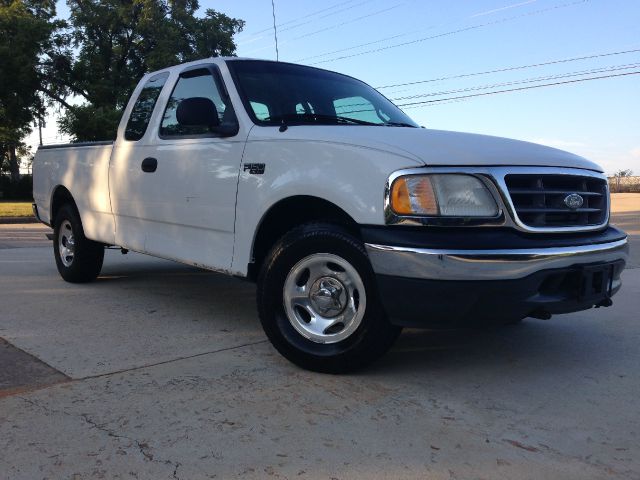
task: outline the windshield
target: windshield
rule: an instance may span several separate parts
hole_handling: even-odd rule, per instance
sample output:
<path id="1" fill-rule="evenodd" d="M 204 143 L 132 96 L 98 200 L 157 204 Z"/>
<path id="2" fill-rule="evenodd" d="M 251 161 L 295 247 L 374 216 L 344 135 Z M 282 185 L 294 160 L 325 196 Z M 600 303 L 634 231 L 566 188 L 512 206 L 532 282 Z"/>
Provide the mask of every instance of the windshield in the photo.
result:
<path id="1" fill-rule="evenodd" d="M 246 108 L 256 124 L 266 125 L 292 124 L 355 125 L 418 127 L 413 121 L 381 94 L 363 82 L 347 76 L 310 67 L 284 63 L 264 61 L 230 60 L 228 64 Z"/>

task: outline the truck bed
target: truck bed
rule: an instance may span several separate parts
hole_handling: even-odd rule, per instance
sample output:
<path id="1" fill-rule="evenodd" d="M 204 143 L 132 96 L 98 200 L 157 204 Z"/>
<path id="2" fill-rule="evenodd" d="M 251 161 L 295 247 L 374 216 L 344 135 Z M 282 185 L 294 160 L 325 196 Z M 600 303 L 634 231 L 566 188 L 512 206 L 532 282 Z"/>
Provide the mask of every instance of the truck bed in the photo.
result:
<path id="1" fill-rule="evenodd" d="M 109 165 L 113 144 L 112 140 L 102 142 L 89 142 L 44 146 L 39 147 L 33 163 L 33 194 L 40 218 L 43 222 L 52 225 L 55 220 L 52 210 L 56 195 L 62 195 L 67 191 L 75 201 L 83 222 L 84 233 L 89 239 L 111 244 L 114 240 L 114 224 L 109 195 Z"/>

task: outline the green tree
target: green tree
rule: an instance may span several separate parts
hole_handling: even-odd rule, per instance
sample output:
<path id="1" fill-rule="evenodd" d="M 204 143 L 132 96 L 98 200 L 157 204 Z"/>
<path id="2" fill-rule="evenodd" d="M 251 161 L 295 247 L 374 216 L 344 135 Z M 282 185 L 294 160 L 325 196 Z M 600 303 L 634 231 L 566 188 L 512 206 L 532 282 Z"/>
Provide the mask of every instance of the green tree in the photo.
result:
<path id="1" fill-rule="evenodd" d="M 62 61 L 55 73 L 60 83 L 65 85 L 69 93 L 83 99 L 83 104 L 75 106 L 64 103 L 65 115 L 59 122 L 60 129 L 78 141 L 114 139 L 122 110 L 137 83 L 144 73 L 179 63 L 212 56 L 233 55 L 236 47 L 232 36 L 243 28 L 244 22 L 209 9 L 201 16 L 195 15 L 200 6 L 198 0 L 67 0 L 71 13 L 69 21 L 72 28 L 72 44 L 76 51 L 73 61 L 66 66 Z"/>
<path id="2" fill-rule="evenodd" d="M 621 179 L 624 178 L 630 177 L 633 175 L 633 171 L 630 169 L 622 169 L 620 170 L 619 170 L 614 173 L 615 185 L 614 191 L 617 193 L 621 192 Z"/>
<path id="3" fill-rule="evenodd" d="M 12 181 L 17 181 L 19 177 L 19 158 L 24 149 L 23 139 L 30 131 L 35 119 L 43 116 L 46 102 L 42 92 L 49 90 L 52 95 L 56 94 L 57 87 L 51 85 L 46 77 L 55 59 L 64 48 L 65 41 L 59 34 L 60 29 L 64 27 L 64 23 L 55 19 L 55 0 L 0 0 L 0 157 L 6 169 L 10 172 Z"/>

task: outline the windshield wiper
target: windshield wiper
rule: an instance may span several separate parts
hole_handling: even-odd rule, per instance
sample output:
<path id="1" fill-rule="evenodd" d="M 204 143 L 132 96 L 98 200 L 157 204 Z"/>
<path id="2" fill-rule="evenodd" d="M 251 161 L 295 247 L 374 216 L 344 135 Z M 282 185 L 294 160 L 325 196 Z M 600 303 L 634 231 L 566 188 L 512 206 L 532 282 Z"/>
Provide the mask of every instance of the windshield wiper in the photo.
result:
<path id="1" fill-rule="evenodd" d="M 301 121 L 311 123 L 318 123 L 327 122 L 339 124 L 348 124 L 365 125 L 376 126 L 381 124 L 374 123 L 348 117 L 332 115 L 309 113 L 303 114 L 290 114 L 278 115 L 265 118 L 264 121 Z"/>
<path id="2" fill-rule="evenodd" d="M 318 123 L 327 122 L 339 124 L 351 124 L 373 126 L 387 126 L 400 127 L 419 128 L 414 125 L 402 122 L 393 122 L 375 123 L 349 117 L 342 116 L 310 113 L 306 113 L 302 114 L 287 114 L 268 117 L 263 120 L 268 121 L 281 121 L 285 125 L 286 120 L 293 121 L 302 121 L 312 123 Z"/>
<path id="3" fill-rule="evenodd" d="M 361 125 L 365 125 L 374 126 L 379 125 L 379 124 L 362 120 L 356 119 L 350 117 L 338 116 L 325 115 L 321 115 L 321 117 L 325 117 L 328 119 L 334 118 L 337 122 L 345 123 L 349 123 Z"/>
<path id="4" fill-rule="evenodd" d="M 402 122 L 385 122 L 385 124 L 383 125 L 397 127 L 419 128 L 414 125 Z"/>

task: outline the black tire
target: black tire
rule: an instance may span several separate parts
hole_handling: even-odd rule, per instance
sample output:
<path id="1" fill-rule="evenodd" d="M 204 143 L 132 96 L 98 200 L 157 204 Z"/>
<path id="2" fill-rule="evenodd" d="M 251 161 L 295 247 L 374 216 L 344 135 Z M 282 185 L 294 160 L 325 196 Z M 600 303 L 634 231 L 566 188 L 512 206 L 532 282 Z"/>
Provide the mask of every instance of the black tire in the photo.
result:
<path id="1" fill-rule="evenodd" d="M 361 242 L 342 227 L 328 223 L 308 223 L 295 228 L 287 233 L 274 245 L 261 268 L 258 279 L 257 298 L 259 316 L 266 335 L 277 350 L 286 358 L 302 368 L 323 373 L 344 373 L 364 367 L 383 355 L 393 345 L 402 329 L 390 324 L 380 303 L 374 274 L 365 249 Z M 297 263 L 308 256 L 321 253 L 334 255 L 345 261 L 357 271 L 364 287 L 366 298 L 364 313 L 357 328 L 346 338 L 335 343 L 319 343 L 303 336 L 288 318 L 284 305 L 284 289 L 287 276 Z"/>
<path id="2" fill-rule="evenodd" d="M 517 319 L 506 320 L 508 321 L 503 321 L 502 324 L 504 326 L 515 326 L 522 325 L 525 319 L 526 318 L 515 318 Z"/>
<path id="3" fill-rule="evenodd" d="M 84 283 L 92 281 L 99 275 L 102 267 L 104 255 L 104 245 L 100 243 L 90 240 L 85 237 L 80 217 L 74 205 L 66 204 L 59 209 L 54 222 L 53 245 L 54 255 L 57 268 L 61 276 L 65 281 L 73 283 Z M 62 258 L 60 238 L 63 237 L 63 244 L 70 233 L 73 237 L 74 242 L 73 255 Z M 69 226 L 71 231 L 69 234 Z"/>

